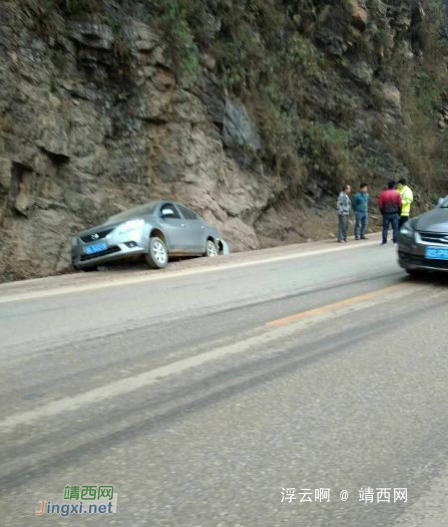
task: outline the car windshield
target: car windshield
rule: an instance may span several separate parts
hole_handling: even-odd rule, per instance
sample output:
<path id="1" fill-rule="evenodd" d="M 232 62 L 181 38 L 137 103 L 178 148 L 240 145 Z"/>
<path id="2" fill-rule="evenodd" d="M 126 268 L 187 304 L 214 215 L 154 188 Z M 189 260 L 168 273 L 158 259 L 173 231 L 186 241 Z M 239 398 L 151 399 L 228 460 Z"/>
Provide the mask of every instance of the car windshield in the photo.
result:
<path id="1" fill-rule="evenodd" d="M 133 208 L 118 214 L 112 216 L 107 219 L 105 223 L 106 224 L 116 223 L 137 218 L 142 216 L 151 214 L 154 212 L 157 202 L 151 202 L 141 206 Z"/>

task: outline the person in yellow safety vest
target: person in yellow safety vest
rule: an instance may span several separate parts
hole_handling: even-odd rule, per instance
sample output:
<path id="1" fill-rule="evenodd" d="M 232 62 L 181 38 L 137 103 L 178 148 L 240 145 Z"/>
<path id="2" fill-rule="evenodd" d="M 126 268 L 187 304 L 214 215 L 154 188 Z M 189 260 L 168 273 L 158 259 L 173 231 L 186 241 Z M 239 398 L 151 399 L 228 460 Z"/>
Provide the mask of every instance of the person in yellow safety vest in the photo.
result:
<path id="1" fill-rule="evenodd" d="M 406 223 L 409 219 L 411 210 L 411 206 L 414 200 L 413 192 L 410 187 L 409 187 L 405 178 L 399 180 L 397 185 L 397 189 L 400 194 L 402 198 L 402 207 L 400 219 L 399 224 L 399 228 Z"/>

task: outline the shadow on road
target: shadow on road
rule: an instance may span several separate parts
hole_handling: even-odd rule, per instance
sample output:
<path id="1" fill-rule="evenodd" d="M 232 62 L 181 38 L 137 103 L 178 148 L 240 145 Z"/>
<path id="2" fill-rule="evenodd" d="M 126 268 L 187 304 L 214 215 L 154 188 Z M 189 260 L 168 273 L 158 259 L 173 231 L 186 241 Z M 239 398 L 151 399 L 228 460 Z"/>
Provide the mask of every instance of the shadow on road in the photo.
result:
<path id="1" fill-rule="evenodd" d="M 440 272 L 428 272 L 422 271 L 422 273 L 410 276 L 408 276 L 408 280 L 417 283 L 426 283 L 434 285 L 448 286 L 448 273 Z"/>

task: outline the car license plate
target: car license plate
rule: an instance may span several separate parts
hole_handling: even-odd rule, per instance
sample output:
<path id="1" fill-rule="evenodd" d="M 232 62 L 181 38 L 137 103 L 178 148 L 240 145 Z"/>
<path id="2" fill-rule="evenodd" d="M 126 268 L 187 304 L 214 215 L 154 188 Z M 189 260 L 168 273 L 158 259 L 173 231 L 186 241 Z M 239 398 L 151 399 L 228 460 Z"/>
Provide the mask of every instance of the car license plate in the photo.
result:
<path id="1" fill-rule="evenodd" d="M 107 243 L 105 242 L 97 242 L 99 243 L 92 244 L 85 247 L 85 253 L 89 255 L 95 254 L 96 253 L 101 252 L 107 249 Z"/>
<path id="2" fill-rule="evenodd" d="M 448 248 L 431 247 L 427 247 L 426 249 L 425 256 L 427 259 L 438 260 L 448 260 Z"/>

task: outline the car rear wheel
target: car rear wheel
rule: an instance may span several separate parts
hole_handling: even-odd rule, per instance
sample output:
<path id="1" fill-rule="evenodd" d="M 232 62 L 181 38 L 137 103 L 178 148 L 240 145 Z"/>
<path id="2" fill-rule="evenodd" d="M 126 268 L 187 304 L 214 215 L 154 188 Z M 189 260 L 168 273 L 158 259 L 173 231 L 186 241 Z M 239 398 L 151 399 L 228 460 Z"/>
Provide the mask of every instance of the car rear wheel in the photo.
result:
<path id="1" fill-rule="evenodd" d="M 157 237 L 151 237 L 149 244 L 149 250 L 147 254 L 145 254 L 145 258 L 148 265 L 151 269 L 158 269 L 166 267 L 168 263 L 168 251 L 166 246 L 163 240 Z"/>
<path id="2" fill-rule="evenodd" d="M 205 255 L 208 257 L 215 257 L 219 255 L 219 253 L 218 248 L 216 244 L 213 240 L 209 239 L 206 244 L 206 248 Z"/>

